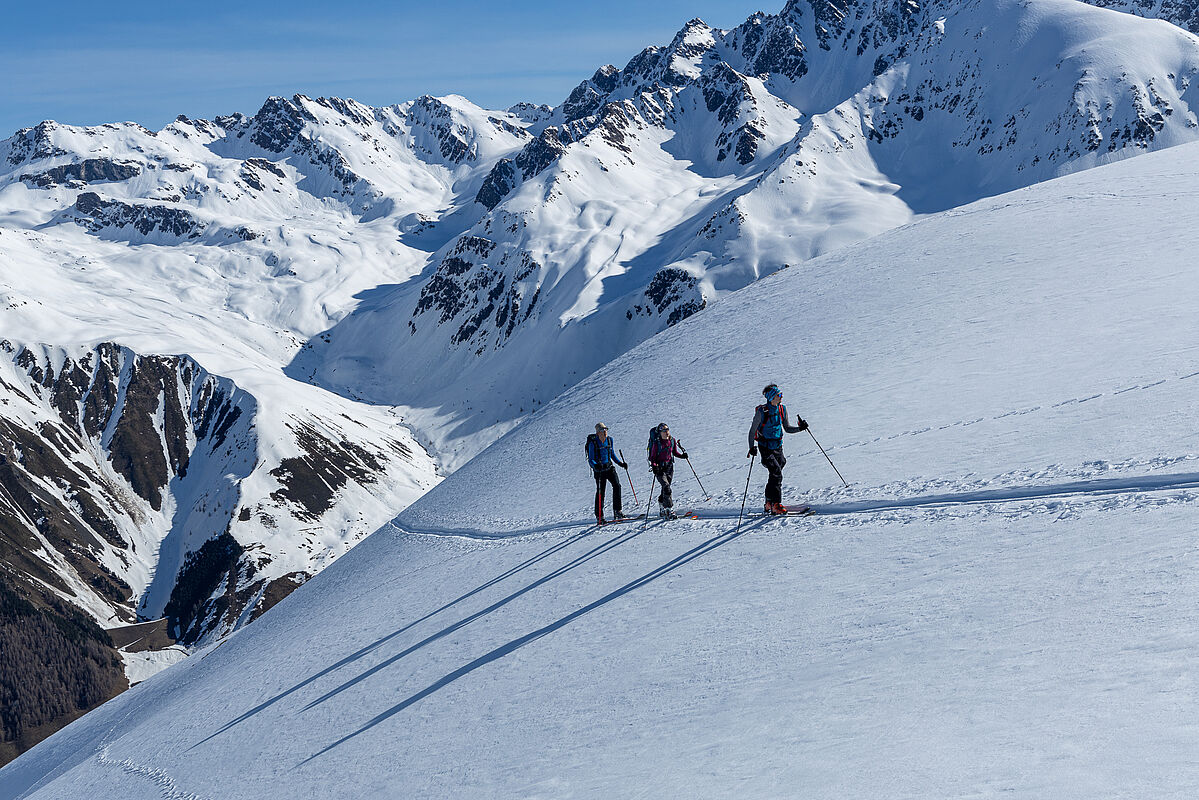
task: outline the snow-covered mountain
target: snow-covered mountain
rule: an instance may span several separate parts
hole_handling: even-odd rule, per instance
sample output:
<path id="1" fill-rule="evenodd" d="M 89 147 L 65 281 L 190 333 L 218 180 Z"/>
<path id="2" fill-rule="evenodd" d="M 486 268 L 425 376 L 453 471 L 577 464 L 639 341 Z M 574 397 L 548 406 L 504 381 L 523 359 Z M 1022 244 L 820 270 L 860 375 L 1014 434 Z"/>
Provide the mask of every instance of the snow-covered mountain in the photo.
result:
<path id="1" fill-rule="evenodd" d="M 17 798 L 118 797 L 613 797 L 1192 796 L 1199 785 L 1189 669 L 1199 623 L 1194 532 L 1199 516 L 1199 459 L 1195 249 L 1199 215 L 1199 143 L 1093 169 L 938 214 L 763 279 L 651 339 L 564 393 L 246 629 L 120 696 L 0 770 L 0 793 Z M 580 444 L 596 418 L 605 420 L 632 463 L 643 508 L 646 472 L 635 455 L 650 424 L 665 419 L 689 450 L 710 502 L 682 464 L 676 475 L 680 503 L 699 518 L 600 528 L 586 524 L 591 488 Z M 746 434 L 763 383 L 776 380 L 852 485 L 844 489 L 807 434 L 787 437 L 786 500 L 810 499 L 816 517 L 735 523 L 747 481 Z M 662 394 L 662 375 L 689 374 L 690 391 Z M 760 501 L 763 476 L 755 469 L 748 479 L 751 513 Z"/>
<path id="2" fill-rule="evenodd" d="M 303 341 L 320 334 L 356 303 L 355 295 L 418 274 L 427 254 L 399 242 L 398 227 L 429 237 L 428 222 L 460 192 L 473 197 L 490 162 L 529 139 L 519 116 L 481 110 L 461 98 L 426 98 L 386 109 L 370 109 L 350 101 L 271 98 L 252 118 L 237 114 L 212 121 L 180 119 L 156 133 L 131 124 L 78 128 L 46 122 L 0 143 L 0 293 L 3 303 L 6 447 L 17 497 L 5 503 L 6 563 L 33 585 L 82 606 L 102 625 L 168 613 L 175 636 L 194 643 L 243 623 L 340 554 L 435 482 L 434 465 L 390 408 L 367 408 L 281 374 Z M 228 413 L 228 425 L 212 425 L 216 407 Z M 27 456 L 33 443 L 51 452 L 37 460 Z"/>
<path id="3" fill-rule="evenodd" d="M 345 393 L 404 406 L 447 463 L 457 466 L 526 414 L 637 343 L 764 275 L 934 212 L 1118 158 L 1199 137 L 1192 82 L 1199 69 L 1199 40 L 1179 28 L 1065 0 L 902 3 L 795 1 L 776 15 L 758 14 L 727 32 L 692 19 L 667 46 L 646 48 L 623 68 L 602 67 L 531 131 L 541 130 L 516 153 L 495 163 L 476 199 L 488 212 L 434 255 L 430 273 L 362 306 L 297 360 L 295 371 Z M 403 347 L 377 347 L 381 331 L 403 337 Z M 421 374 L 415 388 L 398 378 Z"/>
<path id="4" fill-rule="evenodd" d="M 7 433 L 0 447 L 0 578 L 30 598 L 75 604 L 103 626 L 166 615 L 170 636 L 202 645 L 254 618 L 427 490 L 545 403 L 633 348 L 755 280 L 935 212 L 1060 175 L 1199 138 L 1191 84 L 1199 69 L 1199 39 L 1172 24 L 1195 26 L 1194 3 L 1106 2 L 979 0 L 964 3 L 792 0 L 777 15 L 757 14 L 730 31 L 692 20 L 665 46 L 647 48 L 622 68 L 603 66 L 554 107 L 523 103 L 495 112 L 453 95 L 376 108 L 337 98 L 269 98 L 255 114 L 176 120 L 158 132 L 129 123 L 80 128 L 45 121 L 0 143 L 0 424 Z M 660 396 L 694 384 L 691 369 L 658 375 Z"/>

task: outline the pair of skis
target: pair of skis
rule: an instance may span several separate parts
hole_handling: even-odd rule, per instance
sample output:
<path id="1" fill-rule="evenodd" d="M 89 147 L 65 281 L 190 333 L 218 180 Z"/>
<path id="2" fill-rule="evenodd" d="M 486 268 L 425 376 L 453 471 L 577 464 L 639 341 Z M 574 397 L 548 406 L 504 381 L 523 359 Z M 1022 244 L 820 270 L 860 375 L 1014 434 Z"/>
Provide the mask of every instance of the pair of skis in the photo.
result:
<path id="1" fill-rule="evenodd" d="M 795 508 L 782 513 L 770 512 L 764 512 L 750 515 L 753 517 L 767 518 L 774 517 L 790 517 L 788 516 L 801 517 L 812 516 L 816 512 L 809 506 L 804 506 Z"/>
<path id="2" fill-rule="evenodd" d="M 629 516 L 601 521 L 597 521 L 597 526 L 601 527 L 606 525 L 636 522 L 642 522 L 646 520 L 646 514 L 639 514 L 634 516 Z M 669 521 L 672 519 L 686 519 L 699 520 L 698 515 L 693 511 L 687 511 L 685 512 L 679 512 L 673 517 L 660 517 L 660 521 Z"/>

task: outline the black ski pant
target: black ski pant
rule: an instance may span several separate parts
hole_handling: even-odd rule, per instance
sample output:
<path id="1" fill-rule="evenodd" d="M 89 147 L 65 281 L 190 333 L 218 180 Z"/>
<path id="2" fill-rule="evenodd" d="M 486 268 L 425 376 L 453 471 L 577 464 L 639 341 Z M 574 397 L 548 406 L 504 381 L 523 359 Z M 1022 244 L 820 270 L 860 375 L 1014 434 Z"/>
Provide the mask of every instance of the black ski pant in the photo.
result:
<path id="1" fill-rule="evenodd" d="M 661 486 L 661 492 L 658 498 L 660 505 L 668 509 L 673 507 L 672 492 L 671 484 L 673 479 L 674 466 L 674 462 L 673 461 L 662 465 L 657 464 L 651 465 L 653 472 Z"/>
<path id="2" fill-rule="evenodd" d="M 614 464 L 594 470 L 594 476 L 596 481 L 595 514 L 597 520 L 602 519 L 605 502 L 606 483 L 610 483 L 612 487 L 613 509 L 615 514 L 622 513 L 621 487 Z"/>
<path id="3" fill-rule="evenodd" d="M 764 446 L 759 447 L 762 466 L 768 470 L 769 477 L 765 487 L 765 501 L 773 503 L 781 503 L 782 472 L 786 462 L 781 445 L 776 449 L 770 449 Z"/>

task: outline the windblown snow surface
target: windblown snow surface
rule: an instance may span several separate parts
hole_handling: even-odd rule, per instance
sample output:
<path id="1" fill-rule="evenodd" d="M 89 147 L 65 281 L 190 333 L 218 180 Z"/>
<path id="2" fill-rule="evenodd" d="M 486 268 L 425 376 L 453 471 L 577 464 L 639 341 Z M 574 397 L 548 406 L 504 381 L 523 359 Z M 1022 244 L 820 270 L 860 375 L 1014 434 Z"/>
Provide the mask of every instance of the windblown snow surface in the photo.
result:
<path id="1" fill-rule="evenodd" d="M 482 797 L 1113 797 L 1194 798 L 1199 790 L 1196 654 L 1199 643 L 1199 433 L 1199 280 L 1193 262 L 1199 224 L 1199 147 L 1187 144 L 946 211 L 762 280 L 637 347 L 539 411 L 249 627 L 109 702 L 0 770 L 0 796 L 37 798 Z M 680 503 L 700 518 L 596 528 L 587 524 L 592 487 L 581 456 L 583 437 L 600 418 L 629 459 L 643 506 L 648 484 L 640 448 L 650 425 L 666 419 L 687 448 L 712 500 L 704 501 L 686 464 L 676 473 Z M 785 499 L 811 501 L 816 517 L 735 522 L 747 477 L 746 432 L 763 383 L 776 380 L 849 481 L 844 489 L 807 434 L 788 436 Z M 764 474 L 750 477 L 748 510 L 759 510 Z"/>

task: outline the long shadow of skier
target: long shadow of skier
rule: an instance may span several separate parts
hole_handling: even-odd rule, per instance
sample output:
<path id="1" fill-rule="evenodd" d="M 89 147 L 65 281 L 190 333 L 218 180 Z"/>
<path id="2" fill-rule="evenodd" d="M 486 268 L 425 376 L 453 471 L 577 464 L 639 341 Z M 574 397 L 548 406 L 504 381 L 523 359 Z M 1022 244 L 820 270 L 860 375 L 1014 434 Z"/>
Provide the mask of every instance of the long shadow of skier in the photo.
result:
<path id="1" fill-rule="evenodd" d="M 228 722 L 209 736 L 192 745 L 189 750 L 214 738 L 327 675 L 356 661 L 390 641 L 440 613 L 446 611 L 563 550 L 588 535 L 588 531 L 581 531 L 560 541 L 543 551 L 526 559 L 508 570 L 436 609 L 350 654 L 299 683 L 261 703 Z"/>
<path id="2" fill-rule="evenodd" d="M 605 542 L 490 605 L 452 624 L 414 644 L 355 677 L 330 690 L 306 705 L 302 710 L 307 711 L 386 668 L 422 648 L 455 632 L 484 616 L 490 614 L 520 597 L 573 570 L 587 562 L 641 535 L 642 530 L 632 530 Z"/>
<path id="3" fill-rule="evenodd" d="M 589 613 L 674 571 L 762 525 L 766 520 L 760 520 L 735 531 L 725 532 L 709 539 L 645 574 L 621 586 L 598 599 L 551 623 L 510 641 L 473 660 L 373 718 L 355 731 L 332 743 L 303 761 L 298 766 L 302 766 L 401 712 L 459 679 L 533 642 L 570 624 Z M 639 532 L 613 541 L 626 541 L 637 536 Z M 308 708 L 314 707 L 319 700 L 309 704 Z"/>

